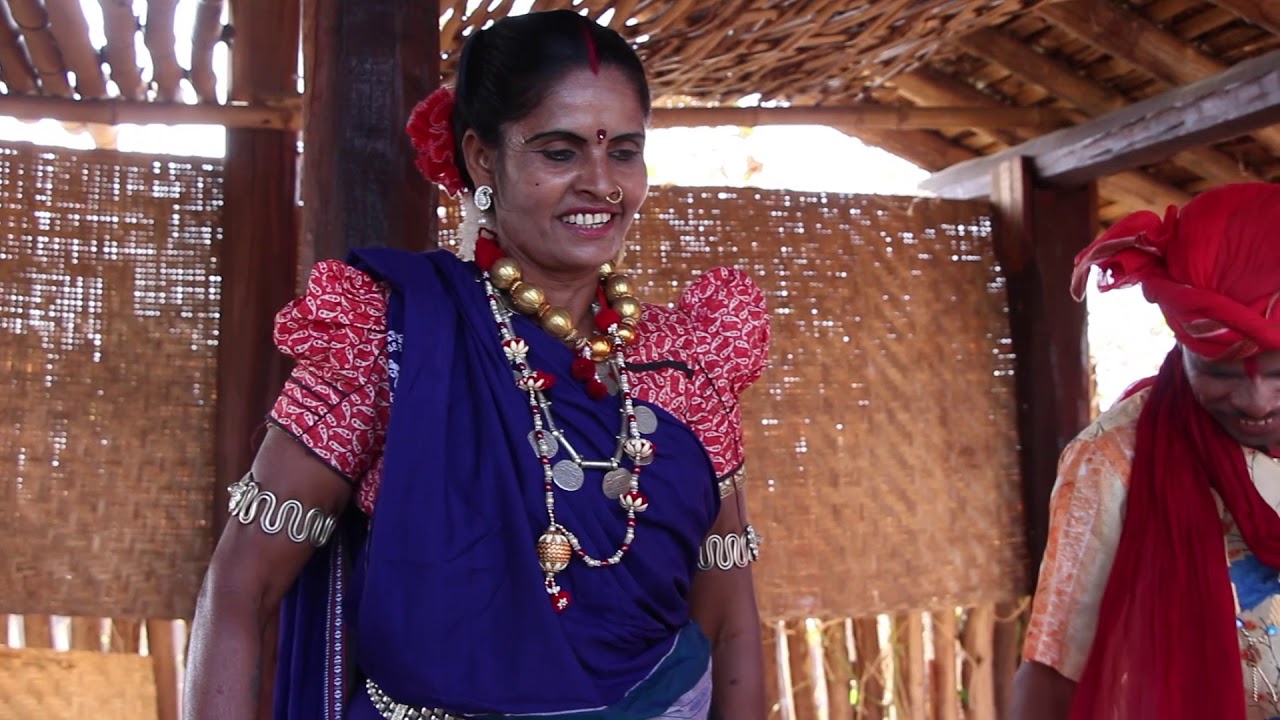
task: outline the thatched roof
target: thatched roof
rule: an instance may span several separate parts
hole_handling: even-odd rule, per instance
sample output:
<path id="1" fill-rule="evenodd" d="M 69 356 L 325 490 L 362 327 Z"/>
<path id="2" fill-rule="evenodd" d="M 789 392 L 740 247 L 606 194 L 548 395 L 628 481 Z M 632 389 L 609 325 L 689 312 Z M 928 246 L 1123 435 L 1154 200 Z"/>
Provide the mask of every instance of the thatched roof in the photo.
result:
<path id="1" fill-rule="evenodd" d="M 651 73 L 659 106 L 731 107 L 745 99 L 800 108 L 824 108 L 825 115 L 807 114 L 933 170 L 1011 147 L 1064 124 L 1077 123 L 1210 76 L 1280 48 L 1280 10 L 1257 0 L 1065 0 L 878 0 L 856 4 L 834 0 L 646 0 L 555 2 L 534 1 L 534 8 L 573 7 L 621 31 L 637 45 Z M 92 47 L 79 3 L 66 1 L 0 0 L 0 77 L 8 96 L 0 96 L 0 113 L 15 112 L 14 98 L 23 97 L 27 114 L 45 98 L 118 99 L 130 102 L 170 103 L 186 95 L 216 105 L 213 47 L 236 33 L 221 25 L 222 0 L 201 0 L 194 29 L 192 60 L 183 68 L 174 52 L 174 0 L 149 0 L 143 17 L 133 18 L 126 3 L 103 2 L 107 47 Z M 1189 151 L 1151 166 L 1106 177 L 1100 184 L 1104 221 L 1132 209 L 1182 201 L 1204 187 L 1244 179 L 1276 180 L 1280 173 L 1280 127 Z M 510 12 L 515 2 L 441 1 L 443 71 L 449 75 L 453 54 L 468 29 Z M 297 124 L 296 100 L 280 98 L 275 109 L 252 107 L 206 116 L 230 123 Z M 144 76 L 134 60 L 138 25 L 155 69 Z"/>

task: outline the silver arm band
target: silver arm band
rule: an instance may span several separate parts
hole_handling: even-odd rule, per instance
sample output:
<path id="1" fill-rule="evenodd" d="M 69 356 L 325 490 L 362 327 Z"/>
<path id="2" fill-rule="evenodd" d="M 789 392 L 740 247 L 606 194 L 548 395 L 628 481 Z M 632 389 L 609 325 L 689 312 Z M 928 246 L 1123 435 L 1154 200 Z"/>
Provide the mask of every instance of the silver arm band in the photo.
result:
<path id="1" fill-rule="evenodd" d="M 715 568 L 722 570 L 730 570 L 736 567 L 746 567 L 760 558 L 760 546 L 763 539 L 749 523 L 742 532 L 722 535 L 716 534 L 708 535 L 699 552 L 698 569 L 706 571 Z"/>
<path id="2" fill-rule="evenodd" d="M 741 467 L 729 476 L 719 481 L 718 485 L 719 495 L 721 499 L 725 498 L 739 490 L 745 485 L 746 479 L 746 475 L 745 471 Z"/>
<path id="3" fill-rule="evenodd" d="M 330 538 L 337 524 L 338 515 L 325 515 L 318 507 L 305 512 L 301 502 L 291 499 L 279 505 L 277 496 L 270 491 L 263 490 L 250 472 L 228 488 L 230 495 L 229 510 L 233 519 L 247 526 L 257 522 L 265 533 L 274 535 L 285 529 L 288 537 L 294 543 L 308 542 L 318 548 L 324 546 Z"/>

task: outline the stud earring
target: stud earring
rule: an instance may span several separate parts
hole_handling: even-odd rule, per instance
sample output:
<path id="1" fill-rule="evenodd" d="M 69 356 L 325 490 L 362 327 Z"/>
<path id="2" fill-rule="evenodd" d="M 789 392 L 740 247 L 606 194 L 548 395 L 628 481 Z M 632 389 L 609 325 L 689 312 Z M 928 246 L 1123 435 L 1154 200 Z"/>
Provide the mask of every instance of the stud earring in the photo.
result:
<path id="1" fill-rule="evenodd" d="M 487 185 L 480 185 L 474 190 L 473 200 L 475 207 L 482 212 L 488 211 L 493 205 L 493 188 Z"/>

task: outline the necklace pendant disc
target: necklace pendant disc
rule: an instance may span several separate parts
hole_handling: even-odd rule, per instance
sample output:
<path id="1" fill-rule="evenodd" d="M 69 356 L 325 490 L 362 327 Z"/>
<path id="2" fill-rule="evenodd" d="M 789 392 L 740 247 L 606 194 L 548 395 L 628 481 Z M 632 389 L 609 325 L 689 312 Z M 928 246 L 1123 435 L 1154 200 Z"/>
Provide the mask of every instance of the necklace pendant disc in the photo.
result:
<path id="1" fill-rule="evenodd" d="M 559 451 L 559 443 L 555 436 L 551 432 L 543 430 L 544 436 L 543 440 L 547 447 L 547 457 L 554 457 Z M 528 439 L 535 453 L 541 456 L 536 435 L 536 431 L 529 431 Z"/>
<path id="2" fill-rule="evenodd" d="M 631 474 L 627 469 L 619 468 L 610 471 L 604 475 L 602 486 L 602 491 L 605 496 L 612 500 L 617 500 L 630 489 L 632 478 Z"/>
<path id="3" fill-rule="evenodd" d="M 653 410 L 646 406 L 636 404 L 633 409 L 633 413 L 636 419 L 637 429 L 641 434 L 651 434 L 656 431 L 658 423 L 657 417 Z"/>
<path id="4" fill-rule="evenodd" d="M 553 479 L 556 485 L 566 491 L 576 491 L 584 485 L 584 474 L 582 470 L 574 461 L 565 459 L 555 464 L 553 468 Z"/>

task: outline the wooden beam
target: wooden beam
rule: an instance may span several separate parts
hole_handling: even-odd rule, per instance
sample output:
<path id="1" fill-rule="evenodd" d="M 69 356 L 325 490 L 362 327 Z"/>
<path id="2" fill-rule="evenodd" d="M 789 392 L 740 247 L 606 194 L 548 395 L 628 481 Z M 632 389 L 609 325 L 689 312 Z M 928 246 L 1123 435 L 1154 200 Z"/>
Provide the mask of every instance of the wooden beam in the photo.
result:
<path id="1" fill-rule="evenodd" d="M 1121 7 L 1110 0 L 1075 0 L 1065 3 L 1041 3 L 1034 11 L 1083 41 L 1117 58 L 1129 63 L 1174 86 L 1192 84 L 1225 72 L 1229 65 L 1207 55 L 1175 35 L 1159 27 L 1139 14 Z M 1280 130 L 1257 126 L 1253 135 L 1274 152 L 1280 153 Z"/>
<path id="2" fill-rule="evenodd" d="M 144 28 L 144 42 L 152 59 L 154 69 L 153 73 L 157 100 L 165 103 L 176 102 L 180 96 L 180 82 L 183 76 L 183 71 L 176 57 L 175 17 L 177 0 L 147 0 L 146 17 Z"/>
<path id="3" fill-rule="evenodd" d="M 192 124 L 214 124 L 236 129 L 265 129 L 295 131 L 301 126 L 301 100 L 297 97 L 270 105 L 251 105 L 242 103 L 189 105 L 185 104 L 119 100 L 75 100 L 57 97 L 0 95 L 0 115 L 10 115 L 24 120 L 53 119 L 67 123 L 96 123 L 106 125 L 139 124 L 187 125 Z"/>
<path id="4" fill-rule="evenodd" d="M 67 67 L 76 77 L 75 91 L 83 98 L 102 98 L 107 96 L 106 77 L 102 69 L 102 62 L 98 51 L 91 42 L 88 24 L 79 0 L 45 0 L 45 6 L 49 19 L 49 28 L 53 35 Z"/>
<path id="5" fill-rule="evenodd" d="M 0 81 L 5 83 L 10 93 L 17 94 L 30 94 L 38 91 L 37 77 L 32 62 L 20 37 L 18 28 L 5 2 L 0 1 Z"/>
<path id="6" fill-rule="evenodd" d="M 1079 74 L 1069 66 L 996 29 L 982 29 L 962 38 L 956 43 L 966 52 L 1003 67 L 1023 81 L 1037 85 L 1053 95 L 1076 106 L 1092 117 L 1124 108 L 1130 102 L 1126 97 Z M 1258 181 L 1262 180 L 1237 160 L 1210 147 L 1187 149 L 1171 158 L 1174 162 L 1216 184 Z"/>
<path id="7" fill-rule="evenodd" d="M 1280 120 L 1280 50 L 1269 54 L 1238 65 L 1219 76 L 1167 92 L 1079 126 L 1051 133 L 1002 153 L 949 168 L 928 179 L 922 186 L 948 198 L 971 198 L 985 196 L 993 168 L 1013 155 L 1033 158 L 1038 177 L 1051 184 L 1075 184 L 1157 161 L 1185 149 L 1214 143 Z"/>
<path id="8" fill-rule="evenodd" d="M 1056 129 L 1070 124 L 1064 112 L 1054 108 L 993 106 L 973 107 L 929 107 L 902 105 L 870 104 L 839 106 L 767 108 L 759 107 L 706 107 L 654 108 L 650 125 L 656 128 L 731 125 L 745 126 L 782 125 L 823 125 L 835 127 L 867 127 L 893 129 L 950 129 L 1018 127 Z"/>
<path id="9" fill-rule="evenodd" d="M 937 134 L 922 130 L 890 130 L 861 127 L 837 127 L 841 132 L 904 158 L 917 165 L 932 172 L 978 157 L 976 153 Z"/>
<path id="10" fill-rule="evenodd" d="M 132 3 L 118 0 L 99 0 L 103 15 L 104 27 L 107 43 L 103 53 L 111 69 L 111 77 L 123 98 L 130 100 L 141 100 L 144 96 L 145 90 L 140 69 L 137 63 L 136 35 L 139 29 L 139 22 L 133 11 Z"/>
<path id="11" fill-rule="evenodd" d="M 1110 0 L 1073 0 L 1069 2 L 1041 3 L 1034 11 L 1060 28 L 1074 35 L 1084 42 L 1139 67 L 1157 78 L 1174 85 L 1186 84 L 1222 72 L 1224 64 L 1207 56 L 1175 35 L 1159 27 L 1139 14 L 1120 7 Z"/>
<path id="12" fill-rule="evenodd" d="M 894 80 L 900 92 L 918 102 L 1000 106 L 998 101 L 985 95 L 967 84 L 931 69 L 921 69 L 898 77 Z M 1138 170 L 1121 173 L 1099 184 L 1099 188 L 1107 197 L 1132 211 L 1151 207 L 1154 199 L 1157 207 L 1186 200 L 1185 193 Z M 1016 146 L 1037 136 L 1034 132 L 1010 128 L 1009 130 L 977 130 L 978 133 L 1001 145 Z M 983 192 L 990 187 L 986 180 Z M 926 184 L 925 189 L 932 189 Z"/>
<path id="13" fill-rule="evenodd" d="M 1213 4 L 1228 11 L 1274 35 L 1280 35 L 1280 6 L 1273 0 L 1210 0 Z"/>
<path id="14" fill-rule="evenodd" d="M 50 27 L 49 16 L 45 8 L 39 0 L 6 0 L 12 19 L 21 32 L 25 48 L 40 79 L 41 93 L 71 98 L 73 92 L 68 80 L 66 68 L 59 47 Z"/>
<path id="15" fill-rule="evenodd" d="M 216 84 L 217 80 L 212 67 L 214 50 L 223 35 L 222 14 L 224 0 L 197 0 L 191 42 L 191 63 L 189 79 L 199 99 L 205 103 L 217 103 Z"/>
<path id="16" fill-rule="evenodd" d="M 1097 226 L 1095 191 L 1090 185 L 1058 190 L 1038 184 L 1030 160 L 1014 156 L 995 167 L 989 190 L 995 214 L 995 249 L 1006 278 L 1011 338 L 1016 361 L 1015 380 L 1021 471 L 1030 565 L 1028 577 L 1034 583 L 1048 537 L 1048 502 L 1055 481 L 1058 457 L 1069 441 L 1090 421 L 1090 397 L 1085 305 L 1072 301 L 1069 288 L 1074 255 L 1088 244 Z"/>
<path id="17" fill-rule="evenodd" d="M 404 127 L 413 106 L 435 89 L 439 74 L 439 3 L 435 0 L 314 0 L 306 31 L 311 52 L 308 58 L 303 186 L 304 206 L 303 222 L 304 250 L 316 259 L 341 258 L 354 247 L 386 246 L 422 249 L 435 246 L 436 208 L 434 188 L 420 176 Z"/>

